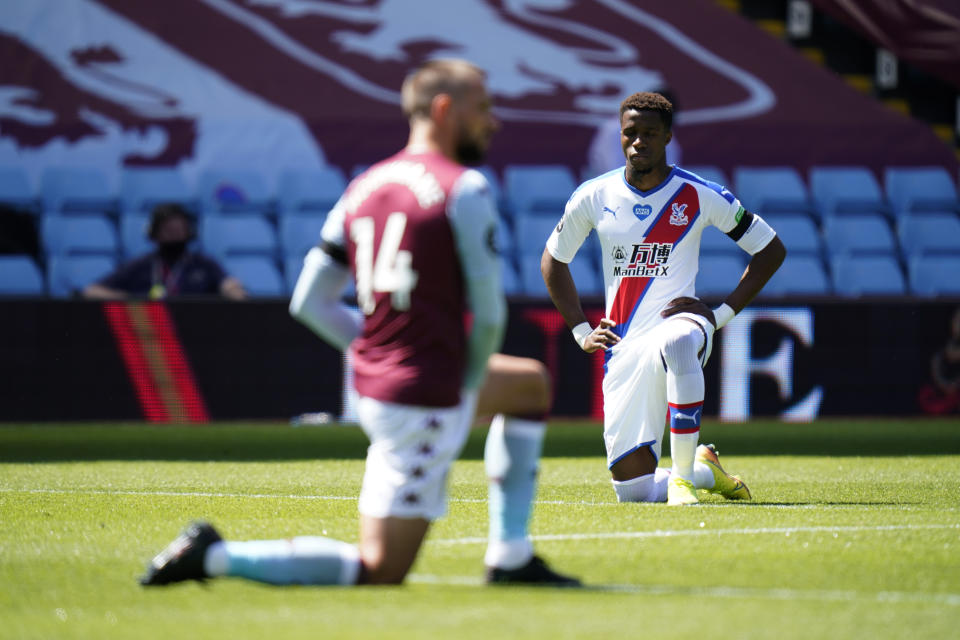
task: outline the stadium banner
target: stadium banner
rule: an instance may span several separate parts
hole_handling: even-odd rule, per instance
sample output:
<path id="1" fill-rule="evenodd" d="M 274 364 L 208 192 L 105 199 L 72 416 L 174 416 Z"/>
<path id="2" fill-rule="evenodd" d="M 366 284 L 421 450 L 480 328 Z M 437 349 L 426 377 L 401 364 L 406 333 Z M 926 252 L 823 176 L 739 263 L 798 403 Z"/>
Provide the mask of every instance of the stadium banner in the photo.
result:
<path id="1" fill-rule="evenodd" d="M 4 301 L 0 307 L 0 422 L 119 420 L 202 423 L 211 420 L 289 420 L 305 414 L 339 416 L 351 408 L 343 383 L 350 374 L 342 356 L 289 317 L 285 300 L 238 303 L 211 301 L 98 303 L 86 301 Z M 960 302 L 897 301 L 759 304 L 749 307 L 719 332 L 706 372 L 705 414 L 728 422 L 775 416 L 788 421 L 809 421 L 821 416 L 921 415 L 920 397 L 931 392 L 931 359 L 950 339 L 951 320 Z M 513 303 L 503 352 L 542 359 L 555 377 L 554 416 L 602 418 L 602 356 L 584 354 L 574 342 L 558 313 L 545 303 Z M 957 407 L 926 402 L 927 410 L 957 411 Z M 587 306 L 590 321 L 598 322 L 603 309 Z"/>
<path id="2" fill-rule="evenodd" d="M 879 173 L 885 165 L 940 165 L 956 173 L 957 157 L 927 126 L 856 90 L 835 74 L 715 1 L 599 0 L 592 2 L 401 0 L 166 0 L 160 3 L 119 0 L 34 0 L 0 3 L 0 162 L 22 166 L 36 185 L 48 166 L 97 166 L 116 184 L 124 168 L 176 166 L 191 184 L 206 169 L 223 166 L 256 170 L 273 186 L 283 170 L 335 165 L 349 173 L 402 147 L 408 128 L 401 115 L 399 91 L 403 76 L 428 58 L 464 57 L 485 69 L 501 128 L 487 161 L 498 171 L 508 164 L 565 164 L 578 173 L 587 164 L 591 145 L 612 151 L 615 165 L 591 166 L 598 173 L 621 163 L 618 136 L 607 137 L 623 98 L 636 91 L 668 89 L 676 99 L 675 146 L 682 149 L 682 163 L 731 170 L 737 165 L 788 165 L 803 170 L 817 164 L 869 166 Z M 931 39 L 927 23 L 895 21 L 904 44 Z"/>

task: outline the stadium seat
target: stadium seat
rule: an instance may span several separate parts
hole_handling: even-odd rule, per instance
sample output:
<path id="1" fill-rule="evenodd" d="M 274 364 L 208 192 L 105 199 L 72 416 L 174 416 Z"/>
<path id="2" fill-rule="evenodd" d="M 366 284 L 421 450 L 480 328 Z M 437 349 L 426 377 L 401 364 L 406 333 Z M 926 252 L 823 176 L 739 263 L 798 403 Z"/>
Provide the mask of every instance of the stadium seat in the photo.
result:
<path id="1" fill-rule="evenodd" d="M 91 167 L 49 167 L 41 173 L 41 194 L 44 210 L 57 213 L 62 212 L 88 212 L 115 213 L 117 209 L 117 200 L 108 183 L 106 175 L 98 169 Z"/>
<path id="2" fill-rule="evenodd" d="M 700 246 L 702 254 L 722 254 L 739 256 L 744 252 L 736 243 L 716 227 L 712 226 L 708 226 L 703 232 Z"/>
<path id="3" fill-rule="evenodd" d="M 517 214 L 514 220 L 514 235 L 516 255 L 520 258 L 530 255 L 534 255 L 539 258 L 544 250 L 547 240 L 560 220 L 561 214 L 554 215 L 543 213 L 534 213 L 524 211 Z"/>
<path id="4" fill-rule="evenodd" d="M 603 294 L 603 283 L 595 267 L 594 261 L 587 256 L 579 255 L 568 265 L 578 292 L 581 297 L 592 296 L 598 296 Z M 548 293 L 542 275 L 540 267 L 540 255 L 526 255 L 519 258 L 519 272 L 523 293 L 529 297 L 548 298 Z"/>
<path id="5" fill-rule="evenodd" d="M 119 219 L 119 234 L 121 255 L 125 261 L 153 251 L 155 246 L 147 236 L 150 214 L 144 211 L 137 211 L 133 212 L 124 212 Z"/>
<path id="6" fill-rule="evenodd" d="M 89 284 L 109 274 L 116 266 L 115 260 L 111 257 L 100 255 L 61 255 L 49 257 L 47 276 L 49 294 L 54 297 L 61 298 L 69 297 L 79 292 Z"/>
<path id="7" fill-rule="evenodd" d="M 828 252 L 834 256 L 842 254 L 866 254 L 893 255 L 897 254 L 897 242 L 886 219 L 880 214 L 851 214 L 839 217 L 832 216 L 825 219 L 823 229 Z"/>
<path id="8" fill-rule="evenodd" d="M 500 260 L 501 270 L 501 279 L 504 292 L 507 296 L 518 295 L 522 295 L 524 291 L 515 266 L 512 260 L 501 256 Z"/>
<path id="9" fill-rule="evenodd" d="M 940 295 L 954 297 L 960 296 L 960 255 L 919 255 L 912 258 L 908 263 L 910 291 L 917 296 L 932 297 Z"/>
<path id="10" fill-rule="evenodd" d="M 531 211 L 551 214 L 558 220 L 562 214 L 567 201 L 577 185 L 570 169 L 562 165 L 508 165 L 504 170 L 504 190 L 508 206 L 512 212 Z"/>
<path id="11" fill-rule="evenodd" d="M 106 215 L 88 214 L 67 215 L 47 214 L 42 218 L 41 225 L 42 244 L 48 255 L 56 256 L 71 255 L 101 255 L 115 258 L 118 250 L 117 232 L 113 223 Z"/>
<path id="12" fill-rule="evenodd" d="M 198 204 L 180 170 L 170 167 L 143 167 L 141 168 L 125 168 L 121 174 L 120 183 L 120 204 L 123 213 L 150 212 L 157 204 L 172 202 L 178 203 L 191 210 L 195 210 Z"/>
<path id="13" fill-rule="evenodd" d="M 43 274 L 34 260 L 29 255 L 0 255 L 0 296 L 44 296 L 44 287 Z"/>
<path id="14" fill-rule="evenodd" d="M 932 211 L 955 212 L 960 210 L 957 189 L 947 170 L 941 167 L 888 167 L 884 174 L 885 190 L 894 212 L 898 216 L 916 211 Z"/>
<path id="15" fill-rule="evenodd" d="M 878 295 L 900 296 L 906 292 L 906 285 L 902 270 L 896 258 L 891 256 L 873 256 L 841 255 L 831 261 L 832 284 L 836 294 L 851 297 Z"/>
<path id="16" fill-rule="evenodd" d="M 36 194 L 31 186 L 27 173 L 19 166 L 0 167 L 0 204 L 14 208 L 35 213 L 39 213 L 39 201 Z"/>
<path id="17" fill-rule="evenodd" d="M 273 206 L 271 195 L 264 177 L 258 171 L 243 169 L 227 169 L 207 169 L 200 174 L 197 186 L 197 195 L 203 213 L 225 213 L 246 212 L 271 213 Z"/>
<path id="18" fill-rule="evenodd" d="M 812 255 L 819 257 L 822 253 L 821 237 L 813 218 L 807 214 L 799 213 L 797 214 L 774 214 L 762 216 L 775 231 L 787 249 L 788 254 L 797 253 Z"/>
<path id="19" fill-rule="evenodd" d="M 760 296 L 767 297 L 798 295 L 829 295 L 831 291 L 831 285 L 824 265 L 819 255 L 807 254 L 795 254 L 788 252 L 786 259 L 779 269 L 761 291 Z"/>
<path id="20" fill-rule="evenodd" d="M 287 255 L 283 258 L 284 278 L 288 293 L 292 293 L 301 272 L 304 260 L 302 256 Z"/>
<path id="21" fill-rule="evenodd" d="M 287 290 L 282 276 L 274 260 L 268 257 L 252 255 L 236 255 L 223 258 L 223 265 L 228 274 L 240 280 L 250 297 L 277 297 L 284 296 Z"/>
<path id="22" fill-rule="evenodd" d="M 299 212 L 308 212 L 326 214 L 332 208 L 344 191 L 347 185 L 346 178 L 341 170 L 333 166 L 310 169 L 287 170 L 281 173 L 278 186 L 278 213 L 283 216 Z"/>
<path id="23" fill-rule="evenodd" d="M 326 217 L 326 213 L 297 211 L 281 216 L 278 221 L 279 233 L 279 240 L 281 252 L 285 258 L 295 258 L 299 261 L 313 247 L 318 245 L 320 240 L 320 233 Z"/>
<path id="24" fill-rule="evenodd" d="M 277 255 L 278 244 L 276 231 L 270 221 L 263 215 L 252 213 L 240 213 L 233 215 L 207 215 L 200 220 L 199 236 L 203 250 L 212 256 L 221 260 L 229 256 L 258 256 L 274 259 Z"/>
<path id="25" fill-rule="evenodd" d="M 809 175 L 810 190 L 816 207 L 823 217 L 849 213 L 889 213 L 889 209 L 879 184 L 873 174 L 868 168 L 859 166 L 837 167 L 818 166 L 811 168 Z"/>
<path id="26" fill-rule="evenodd" d="M 695 165 L 693 166 L 683 166 L 682 168 L 689 172 L 694 174 L 706 180 L 729 188 L 730 181 L 724 171 L 718 167 L 706 165 Z"/>
<path id="27" fill-rule="evenodd" d="M 951 253 L 960 256 L 960 219 L 957 215 L 950 213 L 914 213 L 898 219 L 897 232 L 904 257 L 908 260 L 914 256 L 935 253 Z"/>
<path id="28" fill-rule="evenodd" d="M 806 212 L 816 214 L 807 188 L 799 173 L 791 167 L 739 167 L 734 170 L 733 177 L 736 189 L 734 193 L 748 210 L 763 214 L 773 212 Z"/>
<path id="29" fill-rule="evenodd" d="M 695 289 L 697 296 L 726 296 L 735 288 L 743 273 L 747 261 L 738 255 L 724 254 L 705 254 L 700 257 L 699 270 L 696 278 Z"/>

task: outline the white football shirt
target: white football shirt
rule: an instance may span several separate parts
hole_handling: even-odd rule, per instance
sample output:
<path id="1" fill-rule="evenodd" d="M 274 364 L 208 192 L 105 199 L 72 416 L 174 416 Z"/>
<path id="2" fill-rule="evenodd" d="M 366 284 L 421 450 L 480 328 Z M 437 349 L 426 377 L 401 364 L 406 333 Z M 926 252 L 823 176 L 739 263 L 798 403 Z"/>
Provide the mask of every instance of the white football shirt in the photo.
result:
<path id="1" fill-rule="evenodd" d="M 626 182 L 622 167 L 581 184 L 568 201 L 563 216 L 547 241 L 547 250 L 557 261 L 570 263 L 591 231 L 597 232 L 602 252 L 602 267 L 605 289 L 605 315 L 618 324 L 612 330 L 626 340 L 642 334 L 663 321 L 659 313 L 673 298 L 695 295 L 695 280 L 698 270 L 701 233 L 710 224 L 727 233 L 734 229 L 745 212 L 737 198 L 724 187 L 674 166 L 664 182 L 650 191 L 641 191 Z M 763 247 L 776 235 L 766 224 L 760 233 L 767 237 L 754 239 L 756 246 Z"/>

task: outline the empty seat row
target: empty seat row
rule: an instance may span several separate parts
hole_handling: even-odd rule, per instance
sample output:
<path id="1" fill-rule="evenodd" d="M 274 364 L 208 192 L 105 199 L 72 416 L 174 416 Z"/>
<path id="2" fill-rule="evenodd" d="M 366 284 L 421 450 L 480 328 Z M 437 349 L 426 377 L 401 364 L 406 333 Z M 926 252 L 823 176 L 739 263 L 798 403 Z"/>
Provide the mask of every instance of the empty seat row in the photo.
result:
<path id="1" fill-rule="evenodd" d="M 212 169 L 201 172 L 194 189 L 187 183 L 180 171 L 174 168 L 128 168 L 121 172 L 119 190 L 114 190 L 109 183 L 105 173 L 94 167 L 50 167 L 41 173 L 39 191 L 33 189 L 24 170 L 17 166 L 0 167 L 0 203 L 37 212 L 71 213 L 104 212 L 125 214 L 148 211 L 160 202 L 178 202 L 197 212 L 265 212 L 328 211 L 343 192 L 347 183 L 343 172 L 335 167 L 287 170 L 280 173 L 275 195 L 261 172 L 244 169 Z"/>
<path id="2" fill-rule="evenodd" d="M 202 217 L 198 224 L 199 248 L 219 260 L 234 255 L 257 254 L 269 257 L 303 257 L 310 248 L 317 245 L 325 216 L 319 213 L 302 212 L 283 217 L 275 223 L 264 215 L 252 213 L 229 215 L 214 215 Z M 155 247 L 147 236 L 149 216 L 146 212 L 122 218 L 117 222 L 102 214 L 55 215 L 43 216 L 40 226 L 41 245 L 46 255 L 52 257 L 67 255 L 101 255 L 129 259 L 152 251 Z"/>
<path id="3" fill-rule="evenodd" d="M 201 172 L 193 189 L 177 169 L 157 167 L 128 168 L 121 171 L 119 193 L 112 190 L 104 173 L 95 167 L 50 167 L 42 172 L 38 194 L 33 190 L 23 169 L 16 166 L 0 167 L 0 202 L 58 212 L 87 211 L 143 211 L 164 200 L 187 203 L 202 211 L 279 211 L 328 210 L 347 186 L 345 174 L 335 166 L 281 171 L 275 193 L 260 172 L 239 168 L 209 169 Z M 731 188 L 747 208 L 762 212 L 805 212 L 820 218 L 849 213 L 878 212 L 893 217 L 917 211 L 957 211 L 960 206 L 955 181 L 943 167 L 889 167 L 884 170 L 882 186 L 869 168 L 858 166 L 819 166 L 811 168 L 806 179 L 793 167 L 736 167 L 730 177 L 714 166 L 692 166 L 688 170 Z M 481 169 L 491 183 L 494 193 L 507 213 L 548 211 L 557 215 L 579 182 L 566 165 L 507 165 L 501 179 L 489 166 Z"/>

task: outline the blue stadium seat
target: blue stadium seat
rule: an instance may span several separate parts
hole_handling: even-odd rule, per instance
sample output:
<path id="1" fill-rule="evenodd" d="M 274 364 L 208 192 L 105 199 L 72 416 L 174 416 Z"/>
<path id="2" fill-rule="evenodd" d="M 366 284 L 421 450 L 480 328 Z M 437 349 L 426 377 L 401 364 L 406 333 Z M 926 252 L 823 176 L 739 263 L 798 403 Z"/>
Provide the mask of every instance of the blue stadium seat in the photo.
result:
<path id="1" fill-rule="evenodd" d="M 744 252 L 736 243 L 716 227 L 712 226 L 708 226 L 703 232 L 700 246 L 702 254 L 722 254 L 739 256 Z"/>
<path id="2" fill-rule="evenodd" d="M 774 229 L 787 249 L 788 254 L 797 253 L 820 256 L 822 252 L 821 236 L 814 220 L 807 214 L 797 213 L 799 214 L 780 214 L 762 215 L 763 219 Z"/>
<path id="3" fill-rule="evenodd" d="M 279 240 L 281 252 L 285 257 L 301 260 L 308 251 L 319 244 L 321 230 L 326 218 L 326 214 L 318 212 L 308 212 L 298 211 L 281 216 L 278 221 L 279 233 Z"/>
<path id="4" fill-rule="evenodd" d="M 507 296 L 518 295 L 522 295 L 524 292 L 517 270 L 512 260 L 501 256 L 500 260 L 501 272 L 501 279 L 504 292 Z"/>
<path id="5" fill-rule="evenodd" d="M 603 282 L 592 260 L 585 255 L 579 255 L 568 265 L 578 292 L 581 297 L 592 296 L 599 296 L 603 294 Z M 542 275 L 540 267 L 540 256 L 526 255 L 519 258 L 519 274 L 523 293 L 529 297 L 548 298 L 548 293 Z"/>
<path id="6" fill-rule="evenodd" d="M 932 297 L 941 295 L 953 297 L 960 296 L 960 255 L 919 255 L 913 257 L 908 264 L 910 289 L 913 294 L 926 297 Z"/>
<path id="7" fill-rule="evenodd" d="M 0 255 L 0 296 L 44 296 L 44 281 L 42 272 L 34 260 L 29 255 L 16 254 L 14 255 Z"/>
<path id="8" fill-rule="evenodd" d="M 283 259 L 284 280 L 287 292 L 291 293 L 295 286 L 303 265 L 303 256 L 286 255 Z"/>
<path id="9" fill-rule="evenodd" d="M 109 274 L 114 270 L 116 263 L 112 257 L 101 255 L 62 255 L 50 257 L 47 264 L 47 274 L 48 290 L 51 296 L 61 298 L 69 297 L 79 292 L 89 284 Z"/>
<path id="10" fill-rule="evenodd" d="M 879 184 L 872 172 L 868 168 L 859 166 L 840 166 L 834 167 L 819 166 L 811 168 L 809 175 L 810 189 L 815 205 L 823 217 L 848 213 L 889 213 L 889 209 Z"/>
<path id="11" fill-rule="evenodd" d="M 879 214 L 851 214 L 847 216 L 836 217 L 832 216 L 825 219 L 823 230 L 828 252 L 832 255 L 849 254 L 874 254 L 894 256 L 897 252 L 897 242 L 886 218 Z"/>
<path id="12" fill-rule="evenodd" d="M 39 213 L 39 199 L 31 186 L 29 178 L 25 170 L 18 166 L 5 166 L 0 168 L 0 204 L 35 213 Z"/>
<path id="13" fill-rule="evenodd" d="M 324 168 L 287 170 L 280 174 L 278 189 L 278 213 L 283 216 L 299 212 L 307 212 L 327 214 L 345 190 L 347 182 L 343 172 L 337 167 L 329 166 Z"/>
<path id="14" fill-rule="evenodd" d="M 527 211 L 545 212 L 553 215 L 558 221 L 563 212 L 565 204 L 577 186 L 572 172 L 568 167 L 561 165 L 508 165 L 504 170 L 504 191 L 509 208 L 512 212 Z"/>
<path id="15" fill-rule="evenodd" d="M 527 212 L 518 212 L 514 222 L 514 235 L 516 254 L 520 258 L 530 255 L 534 255 L 539 258 L 544 250 L 547 240 L 560 220 L 561 214 L 552 215 L 544 213 L 538 214 Z"/>
<path id="16" fill-rule="evenodd" d="M 831 291 L 831 285 L 824 265 L 819 255 L 809 254 L 796 254 L 788 252 L 785 261 L 759 294 L 764 297 L 799 295 L 829 295 Z"/>
<path id="17" fill-rule="evenodd" d="M 733 176 L 736 188 L 734 193 L 748 210 L 756 212 L 762 215 L 773 212 L 807 212 L 816 214 L 807 188 L 800 174 L 793 167 L 737 167 Z"/>
<path id="18" fill-rule="evenodd" d="M 889 256 L 872 256 L 842 255 L 833 259 L 831 263 L 832 282 L 835 293 L 843 296 L 854 297 L 874 295 L 885 295 L 898 296 L 906 293 L 906 284 L 903 273 L 896 258 Z"/>
<path id="19" fill-rule="evenodd" d="M 225 213 L 246 212 L 269 213 L 273 210 L 272 196 L 264 178 L 259 172 L 253 170 L 221 168 L 223 169 L 207 169 L 200 174 L 197 186 L 197 194 L 203 213 Z"/>
<path id="20" fill-rule="evenodd" d="M 251 297 L 278 297 L 286 295 L 287 289 L 283 278 L 274 260 L 265 256 L 249 255 L 226 256 L 223 260 L 224 269 L 232 276 L 238 279 Z"/>
<path id="21" fill-rule="evenodd" d="M 258 256 L 274 259 L 277 255 L 278 244 L 276 231 L 270 221 L 263 215 L 252 213 L 238 213 L 233 215 L 209 215 L 201 218 L 199 234 L 204 251 L 221 260 L 229 256 Z"/>
<path id="22" fill-rule="evenodd" d="M 728 177 L 724 171 L 718 167 L 706 165 L 695 165 L 691 166 L 681 166 L 681 168 L 691 173 L 693 173 L 706 180 L 729 188 L 730 183 Z"/>
<path id="23" fill-rule="evenodd" d="M 697 296 L 726 296 L 735 288 L 743 273 L 746 263 L 745 258 L 731 254 L 703 254 L 700 260 L 698 273 L 696 279 L 695 288 Z"/>
<path id="24" fill-rule="evenodd" d="M 91 167 L 49 167 L 41 173 L 41 194 L 44 210 L 52 212 L 88 212 L 115 213 L 117 209 L 117 199 L 109 185 L 106 175 L 98 169 Z"/>
<path id="25" fill-rule="evenodd" d="M 120 202 L 123 213 L 129 213 L 150 211 L 158 204 L 174 202 L 194 211 L 197 207 L 197 203 L 185 179 L 178 169 L 170 167 L 143 167 L 141 168 L 125 168 L 121 174 L 120 185 Z"/>
<path id="26" fill-rule="evenodd" d="M 43 248 L 50 255 L 58 256 L 69 255 L 101 255 L 115 258 L 118 251 L 117 231 L 113 223 L 106 215 L 88 214 L 67 215 L 47 214 L 41 219 L 41 235 Z"/>
<path id="27" fill-rule="evenodd" d="M 912 256 L 938 253 L 960 255 L 960 219 L 957 215 L 950 213 L 914 213 L 898 219 L 897 232 L 904 257 L 909 260 Z"/>
<path id="28" fill-rule="evenodd" d="M 960 200 L 958 200 L 957 188 L 946 169 L 939 167 L 888 167 L 885 171 L 884 178 L 885 190 L 894 212 L 898 216 L 916 211 L 933 211 L 954 212 L 960 210 Z"/>
<path id="29" fill-rule="evenodd" d="M 147 236 L 150 214 L 144 211 L 136 211 L 134 212 L 124 212 L 119 219 L 119 230 L 120 248 L 123 259 L 128 260 L 145 254 L 154 250 L 155 246 Z"/>

